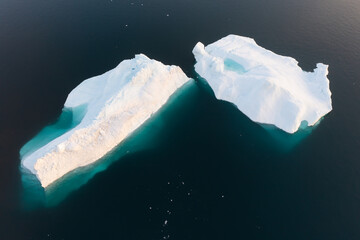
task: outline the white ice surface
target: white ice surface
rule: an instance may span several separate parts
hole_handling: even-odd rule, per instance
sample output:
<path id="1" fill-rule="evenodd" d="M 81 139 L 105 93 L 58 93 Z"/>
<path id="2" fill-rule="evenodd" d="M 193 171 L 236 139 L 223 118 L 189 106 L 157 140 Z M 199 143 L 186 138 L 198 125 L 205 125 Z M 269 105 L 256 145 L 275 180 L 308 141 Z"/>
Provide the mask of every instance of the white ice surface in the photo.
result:
<path id="1" fill-rule="evenodd" d="M 117 145 L 162 107 L 175 91 L 185 83 L 190 80 L 178 66 L 167 66 L 157 61 L 151 59 L 141 54 L 132 59 L 123 61 L 115 68 L 101 75 L 85 80 L 70 93 L 65 103 L 65 108 L 73 108 L 87 103 L 87 112 L 79 125 L 22 159 L 22 164 L 37 176 L 44 188 L 67 173 L 79 167 L 93 163 L 104 155 Z"/>
<path id="2" fill-rule="evenodd" d="M 197 43 L 193 50 L 196 61 L 195 69 L 197 73 L 207 81 L 213 90 L 217 98 L 233 103 L 246 115 L 255 122 L 266 124 L 271 124 L 289 133 L 297 132 L 302 121 L 307 121 L 308 125 L 312 126 L 323 116 L 332 110 L 331 94 L 327 77 L 329 67 L 319 62 L 314 72 L 305 72 L 298 66 L 298 62 L 293 58 L 278 55 L 257 45 L 253 39 L 234 35 L 230 35 L 205 47 L 201 42 Z"/>

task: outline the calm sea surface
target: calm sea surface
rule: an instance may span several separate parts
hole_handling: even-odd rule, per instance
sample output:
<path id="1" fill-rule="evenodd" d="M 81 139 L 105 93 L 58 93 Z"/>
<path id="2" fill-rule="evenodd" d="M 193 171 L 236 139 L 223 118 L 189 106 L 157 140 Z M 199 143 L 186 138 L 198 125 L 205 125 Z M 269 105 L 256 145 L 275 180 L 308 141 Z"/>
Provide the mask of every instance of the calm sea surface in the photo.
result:
<path id="1" fill-rule="evenodd" d="M 280 240 L 360 240 L 360 2 L 356 0 L 146 0 L 114 0 L 110 1 L 90 0 L 67 1 L 63 0 L 0 0 L 0 240 L 47 239 L 108 239 L 137 240 L 168 239 L 224 240 L 243 239 Z M 39 195 L 38 189 L 27 187 L 20 171 L 19 149 L 43 128 L 58 118 L 68 93 L 82 81 L 111 69 L 123 60 L 134 57 L 139 52 L 167 64 L 179 65 L 195 81 L 179 93 L 141 129 L 110 155 L 108 160 L 72 176 L 51 197 L 57 204 L 32 203 L 30 198 Z M 209 44 L 229 34 L 236 34 L 254 38 L 258 44 L 279 54 L 294 57 L 304 70 L 311 71 L 319 61 L 330 65 L 329 76 L 334 108 L 311 133 L 301 139 L 276 136 L 250 120 L 229 103 L 216 100 L 211 90 L 194 72 L 194 60 L 191 50 L 198 41 Z"/>

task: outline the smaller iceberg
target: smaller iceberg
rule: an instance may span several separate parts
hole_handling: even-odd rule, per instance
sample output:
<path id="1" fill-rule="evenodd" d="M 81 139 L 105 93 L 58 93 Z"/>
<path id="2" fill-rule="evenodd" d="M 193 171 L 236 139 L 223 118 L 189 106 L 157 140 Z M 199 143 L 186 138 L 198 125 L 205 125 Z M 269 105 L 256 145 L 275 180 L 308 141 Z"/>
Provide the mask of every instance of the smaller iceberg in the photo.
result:
<path id="1" fill-rule="evenodd" d="M 294 133 L 301 127 L 315 125 L 321 118 L 332 110 L 331 97 L 328 77 L 328 66 L 318 62 L 315 72 L 305 72 L 298 66 L 298 62 L 293 58 L 278 55 L 257 45 L 253 39 L 234 35 L 230 35 L 205 47 L 201 42 L 197 43 L 193 50 L 196 61 L 195 68 L 196 72 L 209 83 L 217 98 L 234 104 L 253 121 L 263 124 L 270 124 L 289 133 Z"/>
<path id="2" fill-rule="evenodd" d="M 178 66 L 168 66 L 140 54 L 133 59 L 123 61 L 115 68 L 101 75 L 85 80 L 70 93 L 64 105 L 65 111 L 81 109 L 79 114 L 75 111 L 73 118 L 74 122 L 67 125 L 59 131 L 58 130 L 44 142 L 36 137 L 21 149 L 22 166 L 36 176 L 44 188 L 71 171 L 93 163 L 102 157 L 126 138 L 163 106 L 174 92 L 190 80 Z M 58 129 L 57 125 L 42 131 L 48 132 L 54 129 Z"/>

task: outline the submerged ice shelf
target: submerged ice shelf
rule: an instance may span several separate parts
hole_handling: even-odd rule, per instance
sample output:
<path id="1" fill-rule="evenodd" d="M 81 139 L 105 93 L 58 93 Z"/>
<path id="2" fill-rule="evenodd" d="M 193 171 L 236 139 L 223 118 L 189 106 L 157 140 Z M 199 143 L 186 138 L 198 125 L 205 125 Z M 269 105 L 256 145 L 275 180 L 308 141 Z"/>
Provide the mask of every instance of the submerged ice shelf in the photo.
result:
<path id="1" fill-rule="evenodd" d="M 151 59 L 141 54 L 132 59 L 123 61 L 115 68 L 101 75 L 85 80 L 70 93 L 64 105 L 64 109 L 75 109 L 80 106 L 86 106 L 86 110 L 78 124 L 61 135 L 56 137 L 37 149 L 25 149 L 22 154 L 22 165 L 36 175 L 43 187 L 47 186 L 76 168 L 88 165 L 99 159 L 121 142 L 131 133 L 139 127 L 165 104 L 171 95 L 179 88 L 190 80 L 178 66 L 167 66 L 157 61 Z"/>
<path id="2" fill-rule="evenodd" d="M 234 104 L 253 121 L 260 123 L 273 125 L 289 133 L 295 133 L 300 126 L 306 124 L 312 127 L 322 117 L 332 110 L 331 94 L 327 77 L 329 66 L 319 63 L 313 72 L 305 72 L 298 66 L 298 62 L 293 58 L 278 55 L 257 45 L 253 39 L 234 35 L 230 35 L 205 47 L 201 42 L 197 43 L 193 50 L 196 61 L 195 69 L 197 73 L 207 81 L 214 92 L 216 97 Z"/>
<path id="3" fill-rule="evenodd" d="M 85 80 L 70 93 L 64 105 L 63 113 L 56 124 L 46 127 L 23 147 L 20 152 L 22 166 L 36 176 L 44 188 L 71 171 L 90 164 L 101 158 L 126 138 L 163 106 L 174 92 L 190 80 L 178 66 L 167 66 L 141 54 L 132 59 L 123 61 L 115 68 L 101 75 Z M 193 52 L 196 60 L 195 69 L 200 76 L 206 79 L 218 99 L 234 103 L 238 108 L 253 121 L 274 126 L 289 133 L 294 133 L 305 125 L 313 126 L 326 114 L 332 110 L 329 82 L 327 78 L 328 66 L 320 63 L 313 72 L 306 72 L 301 69 L 295 59 L 278 55 L 257 45 L 253 39 L 234 35 L 230 35 L 206 47 L 200 42 L 194 47 Z"/>

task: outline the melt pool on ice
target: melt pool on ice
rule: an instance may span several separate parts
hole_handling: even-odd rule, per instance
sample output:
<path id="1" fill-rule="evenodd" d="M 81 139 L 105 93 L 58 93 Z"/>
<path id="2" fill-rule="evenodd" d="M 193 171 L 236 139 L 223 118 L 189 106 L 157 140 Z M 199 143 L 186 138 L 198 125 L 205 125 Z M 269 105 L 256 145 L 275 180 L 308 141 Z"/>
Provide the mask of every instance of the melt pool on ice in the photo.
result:
<path id="1" fill-rule="evenodd" d="M 205 47 L 201 42 L 197 43 L 193 50 L 196 61 L 195 68 L 196 72 L 207 81 L 218 99 L 224 100 L 234 104 L 253 121 L 264 124 L 271 124 L 289 133 L 295 133 L 301 125 L 313 126 L 321 118 L 332 110 L 331 97 L 328 77 L 328 66 L 318 62 L 315 72 L 305 72 L 298 66 L 298 62 L 293 58 L 278 55 L 257 45 L 253 39 L 235 35 L 229 35 Z"/>

